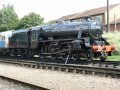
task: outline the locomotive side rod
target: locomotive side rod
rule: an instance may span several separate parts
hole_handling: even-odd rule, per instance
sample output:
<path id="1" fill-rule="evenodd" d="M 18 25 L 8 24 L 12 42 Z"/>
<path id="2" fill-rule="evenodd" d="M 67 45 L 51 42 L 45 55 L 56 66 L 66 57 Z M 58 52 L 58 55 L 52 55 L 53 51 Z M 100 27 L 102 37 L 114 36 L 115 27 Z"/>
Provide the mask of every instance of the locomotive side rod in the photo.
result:
<path id="1" fill-rule="evenodd" d="M 42 53 L 42 55 L 52 55 L 61 53 L 69 51 L 71 49 L 67 49 L 65 50 L 64 50 L 52 53 Z"/>

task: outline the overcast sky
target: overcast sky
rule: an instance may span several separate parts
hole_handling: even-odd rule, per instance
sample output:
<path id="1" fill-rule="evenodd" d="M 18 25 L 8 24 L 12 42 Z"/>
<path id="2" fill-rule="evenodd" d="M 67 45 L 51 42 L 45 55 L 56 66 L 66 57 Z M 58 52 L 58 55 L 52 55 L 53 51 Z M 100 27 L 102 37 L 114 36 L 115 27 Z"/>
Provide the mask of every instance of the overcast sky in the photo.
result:
<path id="1" fill-rule="evenodd" d="M 15 10 L 19 17 L 20 18 L 24 16 L 25 15 L 29 14 L 30 12 L 34 12 L 41 15 L 41 16 L 45 18 L 45 22 L 46 21 L 57 19 L 65 15 L 73 14 L 75 13 L 82 12 L 82 11 L 94 8 L 105 6 L 107 5 L 107 0 L 0 0 L 0 8 L 4 5 L 8 4 L 8 3 L 12 5 L 14 5 Z M 110 5 L 113 4 L 120 3 L 120 0 L 108 0 L 110 1 Z"/>

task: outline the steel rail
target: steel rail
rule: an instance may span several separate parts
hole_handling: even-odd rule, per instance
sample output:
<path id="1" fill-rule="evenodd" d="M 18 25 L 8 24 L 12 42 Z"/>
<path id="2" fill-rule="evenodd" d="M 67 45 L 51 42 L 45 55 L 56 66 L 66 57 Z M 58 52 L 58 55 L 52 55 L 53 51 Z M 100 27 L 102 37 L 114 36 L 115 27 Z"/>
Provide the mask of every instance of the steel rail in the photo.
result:
<path id="1" fill-rule="evenodd" d="M 48 90 L 50 89 L 46 89 L 46 88 L 35 85 L 25 82 L 15 79 L 9 77 L 3 76 L 0 75 L 0 79 L 1 78 L 4 80 L 6 80 L 10 82 L 15 82 L 13 83 L 19 84 L 30 87 L 31 89 L 38 90 Z"/>

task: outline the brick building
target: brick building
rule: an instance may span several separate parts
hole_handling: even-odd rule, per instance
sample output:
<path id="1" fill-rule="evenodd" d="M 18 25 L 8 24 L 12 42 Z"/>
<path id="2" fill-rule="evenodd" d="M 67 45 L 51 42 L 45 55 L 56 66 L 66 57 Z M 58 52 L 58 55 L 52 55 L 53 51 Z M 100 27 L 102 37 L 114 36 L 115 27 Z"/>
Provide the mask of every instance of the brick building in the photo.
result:
<path id="1" fill-rule="evenodd" d="M 93 9 L 87 10 L 83 12 L 69 15 L 64 16 L 58 19 L 65 20 L 70 20 L 74 22 L 82 21 L 85 16 L 89 16 L 94 20 L 100 21 L 103 25 L 104 27 L 105 32 L 107 28 L 107 7 L 105 6 L 106 7 L 102 7 Z M 110 9 L 109 14 L 110 14 L 109 18 L 110 24 L 110 31 L 116 31 L 114 30 L 119 31 L 120 31 L 120 4 L 113 4 L 115 5 L 110 5 Z"/>

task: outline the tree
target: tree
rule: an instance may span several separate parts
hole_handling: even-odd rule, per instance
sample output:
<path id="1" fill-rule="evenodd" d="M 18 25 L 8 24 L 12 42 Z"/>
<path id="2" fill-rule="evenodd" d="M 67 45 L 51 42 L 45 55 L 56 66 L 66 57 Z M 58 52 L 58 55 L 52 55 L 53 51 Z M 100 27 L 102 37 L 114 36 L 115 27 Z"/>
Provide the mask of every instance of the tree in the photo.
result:
<path id="1" fill-rule="evenodd" d="M 51 21 L 50 21 L 44 24 L 47 24 L 45 25 L 52 24 L 53 24 L 57 22 L 57 20 L 53 20 Z"/>
<path id="2" fill-rule="evenodd" d="M 14 9 L 14 7 L 8 4 L 7 6 L 3 5 L 2 9 L 0 11 L 0 31 L 4 31 L 16 29 L 18 27 L 19 21 L 18 17 Z"/>
<path id="3" fill-rule="evenodd" d="M 43 23 L 44 19 L 43 17 L 42 17 L 38 14 L 31 12 L 33 13 L 29 13 L 31 14 L 25 16 L 22 18 L 21 19 L 19 24 L 19 28 L 30 28 L 30 27 L 39 25 Z"/>

